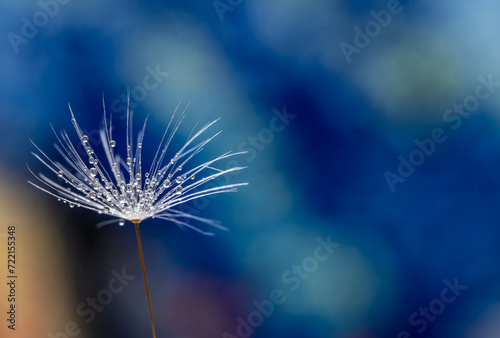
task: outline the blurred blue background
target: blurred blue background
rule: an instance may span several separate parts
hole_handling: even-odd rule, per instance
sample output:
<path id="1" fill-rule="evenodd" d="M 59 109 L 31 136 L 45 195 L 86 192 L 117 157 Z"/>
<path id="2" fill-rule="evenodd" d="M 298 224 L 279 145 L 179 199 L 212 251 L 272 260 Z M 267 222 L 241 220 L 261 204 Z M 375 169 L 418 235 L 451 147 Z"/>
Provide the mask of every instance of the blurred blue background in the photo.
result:
<path id="1" fill-rule="evenodd" d="M 158 337 L 306 337 L 310 338 L 441 337 L 491 338 L 500 336 L 500 245 L 500 175 L 500 85 L 500 26 L 498 1 L 396 1 L 296 0 L 146 1 L 4 0 L 1 4 L 0 144 L 2 197 L 17 191 L 21 210 L 42 207 L 52 218 L 41 223 L 17 223 L 29 235 L 49 229 L 58 233 L 59 256 L 67 268 L 60 283 L 66 289 L 64 307 L 51 319 L 32 325 L 30 336 L 46 337 L 64 331 L 64 323 L 74 321 L 81 330 L 79 337 L 150 337 L 149 317 L 133 226 L 113 225 L 97 230 L 94 225 L 108 218 L 77 208 L 72 209 L 28 185 L 27 163 L 37 171 L 44 168 L 31 156 L 31 138 L 50 155 L 56 155 L 50 123 L 76 138 L 70 120 L 69 101 L 82 128 L 95 138 L 102 119 L 102 94 L 109 112 L 122 117 L 129 88 L 136 129 L 149 112 L 151 116 L 143 151 L 151 159 L 175 106 L 188 107 L 186 119 L 173 144 L 181 147 L 197 120 L 203 124 L 221 116 L 216 128 L 224 132 L 200 154 L 200 163 L 228 150 L 248 150 L 237 162 L 249 167 L 239 175 L 229 177 L 231 183 L 250 182 L 237 193 L 224 195 L 185 207 L 201 216 L 216 219 L 229 228 L 209 238 L 154 218 L 140 224 Z M 95 297 L 122 268 L 136 278 L 88 323 L 75 309 L 89 297 Z M 322 262 L 317 259 L 318 238 L 341 245 Z M 282 290 L 285 300 L 268 311 L 259 310 L 275 290 Z M 23 282 L 42 293 L 51 285 L 34 278 Z M 28 248 L 42 261 L 51 242 Z M 115 118 L 117 136 L 124 127 L 123 120 Z M 46 312 L 47 303 L 33 302 L 32 306 Z M 20 330 L 27 330 L 28 322 L 19 322 Z M 14 213 L 3 205 L 2 214 Z"/>

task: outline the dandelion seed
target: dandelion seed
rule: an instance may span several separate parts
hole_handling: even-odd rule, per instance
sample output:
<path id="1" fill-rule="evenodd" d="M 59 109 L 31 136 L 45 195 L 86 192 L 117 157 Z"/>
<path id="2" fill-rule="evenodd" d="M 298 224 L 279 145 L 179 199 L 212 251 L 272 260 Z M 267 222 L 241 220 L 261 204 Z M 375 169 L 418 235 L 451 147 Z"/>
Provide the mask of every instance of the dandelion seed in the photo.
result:
<path id="1" fill-rule="evenodd" d="M 237 191 L 237 187 L 247 184 L 240 183 L 204 188 L 206 183 L 218 177 L 245 168 L 238 166 L 223 170 L 213 167 L 221 161 L 245 152 L 227 152 L 207 162 L 197 165 L 192 164 L 193 159 L 219 132 L 204 139 L 203 134 L 218 121 L 212 122 L 193 132 L 186 142 L 175 154 L 171 160 L 166 159 L 167 150 L 183 119 L 185 110 L 175 119 L 177 106 L 165 130 L 149 168 L 143 168 L 142 153 L 145 147 L 143 140 L 148 118 L 146 118 L 137 138 L 137 148 L 133 149 L 131 112 L 127 109 L 126 129 L 124 133 L 126 137 L 126 148 L 125 161 L 116 153 L 117 143 L 112 137 L 113 126 L 108 125 L 103 99 L 103 128 L 99 131 L 106 161 L 99 160 L 97 154 L 89 143 L 89 137 L 83 134 L 70 106 L 72 124 L 85 151 L 83 157 L 77 150 L 78 148 L 64 130 L 59 135 L 53 130 L 58 142 L 54 145 L 66 164 L 51 159 L 32 141 L 39 153 L 32 153 L 49 171 L 59 178 L 64 178 L 65 185 L 42 173 L 36 174 L 28 168 L 40 183 L 28 182 L 41 190 L 74 207 L 77 200 L 77 206 L 115 217 L 120 226 L 124 225 L 126 220 L 131 221 L 135 227 L 138 245 L 150 312 L 153 337 L 156 337 L 152 311 L 139 232 L 139 223 L 146 219 L 155 218 L 172 222 L 181 227 L 187 227 L 207 235 L 213 235 L 187 222 L 189 220 L 221 229 L 225 229 L 215 221 L 176 210 L 175 207 L 192 200 L 215 194 Z M 183 167 L 189 168 L 183 175 L 179 174 Z M 109 224 L 115 221 L 103 221 L 102 225 Z M 193 182 L 185 182 L 189 176 Z M 197 174 L 203 179 L 195 180 Z"/>

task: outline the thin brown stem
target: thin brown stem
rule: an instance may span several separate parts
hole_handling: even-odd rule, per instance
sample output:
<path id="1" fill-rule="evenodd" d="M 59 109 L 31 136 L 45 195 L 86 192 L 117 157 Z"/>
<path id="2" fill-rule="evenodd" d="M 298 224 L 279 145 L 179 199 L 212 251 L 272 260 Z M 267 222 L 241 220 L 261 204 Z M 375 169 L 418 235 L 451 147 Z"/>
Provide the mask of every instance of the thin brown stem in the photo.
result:
<path id="1" fill-rule="evenodd" d="M 156 336 L 154 324 L 153 315 L 150 297 L 148 286 L 144 261 L 139 231 L 139 225 L 140 221 L 137 221 L 133 220 L 132 222 L 134 223 L 135 227 L 138 246 L 143 274 L 144 279 L 148 302 L 151 321 L 153 336 L 153 338 L 156 338 Z"/>

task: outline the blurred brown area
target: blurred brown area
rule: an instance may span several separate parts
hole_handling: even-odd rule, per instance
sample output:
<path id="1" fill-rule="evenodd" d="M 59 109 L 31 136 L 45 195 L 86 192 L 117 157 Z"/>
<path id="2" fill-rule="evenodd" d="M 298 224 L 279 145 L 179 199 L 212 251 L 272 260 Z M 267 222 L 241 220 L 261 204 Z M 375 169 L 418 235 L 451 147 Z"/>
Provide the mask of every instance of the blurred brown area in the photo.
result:
<path id="1" fill-rule="evenodd" d="M 48 337 L 49 332 L 57 333 L 64 330 L 66 323 L 73 320 L 74 313 L 71 284 L 67 282 L 67 273 L 69 269 L 67 256 L 63 250 L 63 239 L 55 225 L 61 219 L 57 212 L 46 205 L 46 200 L 39 199 L 39 194 L 25 180 L 12 175 L 0 172 L 0 209 L 0 324 L 0 337 L 21 337 L 25 338 L 42 337 Z M 15 330 L 8 329 L 7 312 L 10 308 L 8 297 L 10 290 L 8 275 L 7 250 L 8 226 L 15 226 L 15 274 L 17 278 L 15 282 L 15 303 L 16 317 Z"/>

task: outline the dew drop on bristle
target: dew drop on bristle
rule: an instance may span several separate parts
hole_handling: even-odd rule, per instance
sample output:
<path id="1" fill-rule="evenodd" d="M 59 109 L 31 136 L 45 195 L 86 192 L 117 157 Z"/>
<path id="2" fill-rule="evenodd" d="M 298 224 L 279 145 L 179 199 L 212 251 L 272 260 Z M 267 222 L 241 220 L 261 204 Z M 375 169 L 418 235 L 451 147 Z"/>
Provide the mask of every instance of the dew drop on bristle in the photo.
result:
<path id="1" fill-rule="evenodd" d="M 88 138 L 89 139 L 87 135 L 83 135 L 81 138 L 81 141 L 84 142 L 88 142 Z"/>
<path id="2" fill-rule="evenodd" d="M 113 149 L 116 145 L 116 142 L 113 140 L 110 141 L 110 145 Z"/>
<path id="3" fill-rule="evenodd" d="M 118 224 L 120 225 L 118 226 L 124 226 L 125 225 L 125 221 L 124 220 L 120 220 Z"/>
<path id="4" fill-rule="evenodd" d="M 126 160 L 127 165 L 129 165 L 129 167 L 132 163 L 132 158 L 128 157 Z"/>
<path id="5" fill-rule="evenodd" d="M 97 170 L 95 168 L 91 168 L 90 170 L 90 174 L 93 178 L 94 177 L 97 175 Z"/>
<path id="6" fill-rule="evenodd" d="M 183 189 L 183 187 L 182 186 L 178 186 L 176 189 L 175 193 L 177 194 L 181 194 Z"/>
<path id="7" fill-rule="evenodd" d="M 59 171 L 57 175 L 59 177 L 63 177 L 63 172 L 61 171 Z"/>

